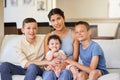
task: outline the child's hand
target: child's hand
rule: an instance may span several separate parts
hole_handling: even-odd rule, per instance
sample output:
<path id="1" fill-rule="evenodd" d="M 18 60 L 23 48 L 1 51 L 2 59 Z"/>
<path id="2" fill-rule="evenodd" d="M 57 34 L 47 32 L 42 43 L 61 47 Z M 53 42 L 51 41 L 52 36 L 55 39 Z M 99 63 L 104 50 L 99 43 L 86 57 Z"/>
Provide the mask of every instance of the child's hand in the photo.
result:
<path id="1" fill-rule="evenodd" d="M 56 51 L 54 54 L 54 57 L 58 57 L 59 55 L 58 51 L 57 53 Z"/>
<path id="2" fill-rule="evenodd" d="M 57 51 L 57 48 L 53 47 L 55 48 L 52 48 L 51 50 L 53 53 Z"/>
<path id="3" fill-rule="evenodd" d="M 69 64 L 74 65 L 75 63 L 75 61 L 71 59 L 66 59 L 65 62 L 67 62 Z"/>
<path id="4" fill-rule="evenodd" d="M 57 77 L 61 76 L 60 75 L 61 69 L 58 63 L 55 67 L 55 70 L 54 70 Z"/>
<path id="5" fill-rule="evenodd" d="M 52 65 L 48 65 L 50 66 L 45 67 L 45 70 L 54 70 L 54 67 Z"/>
<path id="6" fill-rule="evenodd" d="M 59 59 L 56 58 L 52 60 L 53 63 L 58 64 L 61 62 Z"/>

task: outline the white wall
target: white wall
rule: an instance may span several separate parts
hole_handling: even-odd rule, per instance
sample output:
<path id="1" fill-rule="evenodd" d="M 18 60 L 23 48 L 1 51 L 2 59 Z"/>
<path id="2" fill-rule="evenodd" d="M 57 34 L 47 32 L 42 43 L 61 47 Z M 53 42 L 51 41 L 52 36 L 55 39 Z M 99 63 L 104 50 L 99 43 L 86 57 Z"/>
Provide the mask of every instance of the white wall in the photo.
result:
<path id="1" fill-rule="evenodd" d="M 99 22 L 95 23 L 94 21 L 94 23 L 90 22 L 92 23 L 88 22 L 92 25 L 97 25 L 97 30 L 98 34 L 97 32 L 98 35 L 96 36 L 101 37 L 116 37 L 116 35 L 117 31 L 120 20 L 119 21 L 119 22 Z"/>
<path id="2" fill-rule="evenodd" d="M 70 20 L 71 18 L 71 21 L 75 21 L 76 19 L 78 20 L 86 18 L 89 19 L 103 19 L 101 20 L 108 19 L 106 20 L 110 19 L 109 16 L 109 0 L 45 0 L 49 3 L 47 3 L 48 7 L 48 10 L 46 11 L 41 11 L 41 12 L 36 10 L 36 2 L 38 0 L 32 0 L 35 1 L 35 2 L 34 6 L 28 6 L 30 7 L 24 6 L 23 7 L 22 2 L 18 2 L 21 3 L 20 6 L 16 7 L 6 7 L 4 10 L 4 21 L 7 22 L 17 22 L 17 27 L 20 28 L 23 20 L 26 17 L 33 17 L 39 22 L 48 22 L 48 20 L 47 15 L 50 9 L 54 7 L 57 7 L 62 9 L 65 13 L 66 21 Z M 100 21 L 100 25 L 98 21 L 98 25 L 97 23 L 99 29 L 101 33 L 100 34 L 105 32 L 107 31 L 103 28 L 107 25 L 106 24 L 102 24 Z M 115 27 L 113 26 L 114 27 L 109 27 L 110 31 L 114 29 L 113 28 L 117 29 L 116 25 Z M 120 22 L 120 19 L 118 19 L 117 22 Z M 106 35 L 110 34 L 109 33 L 109 32 L 105 34 Z M 114 20 L 111 22 L 114 23 Z M 101 30 L 104 30 L 102 33 Z M 23 0 L 19 0 L 17 1 L 21 1 Z M 109 24 L 108 21 L 107 24 Z M 9 1 L 11 0 L 7 0 Z M 105 21 L 104 23 L 106 23 Z"/>
<path id="3" fill-rule="evenodd" d="M 35 18 L 38 22 L 48 22 L 48 20 L 47 16 L 49 11 L 53 6 L 51 5 L 53 5 L 53 1 L 51 0 L 46 0 L 46 2 L 47 6 L 45 7 L 47 7 L 46 10 L 47 11 L 37 11 L 37 0 L 33 0 L 34 2 L 34 4 L 29 6 L 23 5 L 23 1 L 22 3 L 23 0 L 18 0 L 18 4 L 19 2 L 18 6 L 11 6 L 9 2 L 11 0 L 7 0 L 7 5 L 5 9 L 4 7 L 4 22 L 17 22 L 17 27 L 20 28 L 22 23 L 23 19 L 27 17 L 31 17 Z"/>
<path id="4" fill-rule="evenodd" d="M 56 3 L 56 7 L 58 7 L 62 9 L 65 13 L 66 18 L 69 19 L 78 18 L 76 19 L 81 18 L 108 18 L 108 0 L 56 0 L 57 2 Z"/>
<path id="5" fill-rule="evenodd" d="M 120 19 L 116 18 L 116 20 L 111 18 L 110 16 L 109 18 L 109 0 L 68 0 L 70 1 L 66 0 L 56 0 L 56 7 L 60 8 L 64 11 L 66 19 L 66 21 L 75 21 L 84 20 L 89 22 L 90 24 L 92 21 L 92 24 L 98 25 L 98 36 L 102 36 L 113 37 L 115 36 L 117 30 L 118 22 L 120 22 Z M 109 20 L 110 18 L 110 22 L 106 20 Z M 120 10 L 116 10 L 119 11 L 120 13 Z"/>
<path id="6" fill-rule="evenodd" d="M 114 18 L 119 18 L 120 20 L 120 0 L 109 0 L 109 17 Z"/>

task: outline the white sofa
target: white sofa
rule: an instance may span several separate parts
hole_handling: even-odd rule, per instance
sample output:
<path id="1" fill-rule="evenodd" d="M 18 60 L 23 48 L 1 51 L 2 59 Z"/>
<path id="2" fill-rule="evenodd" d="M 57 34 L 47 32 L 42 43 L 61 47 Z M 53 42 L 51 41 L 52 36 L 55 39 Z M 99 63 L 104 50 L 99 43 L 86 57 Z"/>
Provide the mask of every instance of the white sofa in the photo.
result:
<path id="1" fill-rule="evenodd" d="M 110 74 L 105 75 L 100 77 L 98 80 L 120 80 L 120 61 L 119 63 L 120 59 L 120 39 L 103 40 L 96 39 L 94 41 L 98 42 L 101 46 L 102 47 L 105 54 L 105 56 L 107 63 L 107 67 L 110 73 Z M 1 47 L 0 50 L 0 63 L 3 62 L 7 61 L 17 65 L 19 65 L 19 59 L 15 49 L 15 44 L 17 44 L 18 40 L 24 36 L 22 35 L 5 35 L 3 39 L 2 40 L 2 44 L 0 46 Z M 12 78 L 13 76 L 13 80 L 23 80 L 24 76 L 25 75 L 13 75 Z M 37 76 L 36 80 L 41 80 L 43 79 L 39 76 Z M 46 35 L 39 35 L 43 37 Z"/>

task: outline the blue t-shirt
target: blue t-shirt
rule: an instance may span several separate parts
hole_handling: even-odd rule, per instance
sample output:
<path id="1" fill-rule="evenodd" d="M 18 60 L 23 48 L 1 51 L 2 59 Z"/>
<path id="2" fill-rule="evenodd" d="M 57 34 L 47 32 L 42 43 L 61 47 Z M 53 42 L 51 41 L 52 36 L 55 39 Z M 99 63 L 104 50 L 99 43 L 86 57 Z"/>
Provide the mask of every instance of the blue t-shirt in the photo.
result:
<path id="1" fill-rule="evenodd" d="M 99 46 L 99 44 L 93 41 L 91 41 L 89 46 L 85 49 L 82 48 L 82 44 L 80 44 L 80 53 L 79 57 L 80 57 L 83 64 L 83 65 L 88 66 L 90 66 L 91 61 L 93 56 L 95 56 L 99 55 L 99 59 L 97 69 L 101 70 L 103 74 L 107 74 L 108 72 L 106 68 L 106 62 L 102 48 Z"/>

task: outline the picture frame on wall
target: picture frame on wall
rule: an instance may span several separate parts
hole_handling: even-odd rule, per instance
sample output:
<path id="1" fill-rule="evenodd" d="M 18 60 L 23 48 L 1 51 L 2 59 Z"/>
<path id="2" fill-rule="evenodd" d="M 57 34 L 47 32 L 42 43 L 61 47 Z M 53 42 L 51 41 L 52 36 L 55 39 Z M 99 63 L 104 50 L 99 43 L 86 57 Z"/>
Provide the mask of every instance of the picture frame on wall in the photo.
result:
<path id="1" fill-rule="evenodd" d="M 37 11 L 46 11 L 47 9 L 47 4 L 46 0 L 37 0 Z"/>
<path id="2" fill-rule="evenodd" d="M 6 8 L 6 3 L 7 5 L 6 1 L 7 0 L 4 0 L 4 8 Z"/>
<path id="3" fill-rule="evenodd" d="M 21 0 L 24 2 L 22 2 L 24 6 L 33 6 L 34 5 L 34 1 L 36 0 Z"/>
<path id="4" fill-rule="evenodd" d="M 5 7 L 17 7 L 18 5 L 18 0 L 5 0 Z"/>

